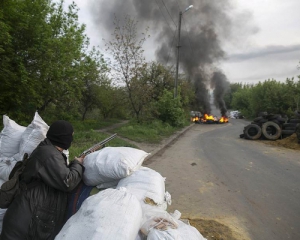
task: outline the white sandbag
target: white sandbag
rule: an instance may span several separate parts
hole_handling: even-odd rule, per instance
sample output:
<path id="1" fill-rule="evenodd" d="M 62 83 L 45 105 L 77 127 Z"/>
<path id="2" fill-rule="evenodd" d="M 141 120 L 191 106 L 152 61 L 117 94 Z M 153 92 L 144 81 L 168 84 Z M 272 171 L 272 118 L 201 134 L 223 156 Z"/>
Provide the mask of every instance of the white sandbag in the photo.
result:
<path id="1" fill-rule="evenodd" d="M 0 209 L 0 235 L 2 231 L 3 219 L 7 209 Z"/>
<path id="2" fill-rule="evenodd" d="M 39 144 L 42 141 L 46 138 L 47 130 L 48 132 L 49 127 L 39 115 L 36 111 L 33 121 L 27 127 L 23 134 L 22 133 L 19 151 L 19 158 L 16 160 L 22 160 L 25 153 L 28 153 L 29 156 L 32 152 Z"/>
<path id="3" fill-rule="evenodd" d="M 85 171 L 83 176 L 83 180 L 86 185 L 91 186 L 96 186 L 102 183 L 111 182 L 115 180 L 119 180 L 132 174 L 132 173 L 140 168 L 144 160 L 149 154 L 142 150 L 137 149 L 128 147 L 105 147 L 105 148 L 87 155 L 84 162 Z"/>
<path id="4" fill-rule="evenodd" d="M 17 161 L 12 157 L 10 158 L 4 157 L 0 157 L 0 179 L 7 181 L 11 172 Z"/>
<path id="5" fill-rule="evenodd" d="M 194 227 L 187 224 L 179 220 L 176 220 L 178 224 L 178 228 L 174 229 L 168 227 L 168 229 L 164 231 L 153 228 L 150 231 L 147 237 L 147 240 L 188 240 L 207 240 L 207 239 L 203 237 L 199 231 Z"/>
<path id="6" fill-rule="evenodd" d="M 142 218 L 142 211 L 139 202 L 135 196 L 127 192 L 126 189 L 106 189 L 86 199 L 77 213 L 70 218 L 56 237 L 55 240 L 60 240 L 64 239 L 69 240 L 81 240 L 85 239 L 92 240 L 115 240 L 119 239 L 126 240 L 134 240 L 138 234 Z"/>
<path id="7" fill-rule="evenodd" d="M 147 240 L 147 236 L 145 236 L 140 230 L 137 236 L 136 236 L 135 240 Z"/>
<path id="8" fill-rule="evenodd" d="M 117 188 L 117 186 L 119 182 L 119 180 L 115 180 L 111 182 L 108 182 L 102 183 L 96 186 L 98 189 L 102 189 L 113 188 Z"/>
<path id="9" fill-rule="evenodd" d="M 143 234 L 147 236 L 153 228 L 159 227 L 163 224 L 164 226 L 168 226 L 171 228 L 177 228 L 178 224 L 175 217 L 174 217 L 166 211 L 160 208 L 152 206 L 147 205 L 143 205 L 142 209 L 143 211 L 143 216 L 142 225 L 140 229 Z"/>
<path id="10" fill-rule="evenodd" d="M 2 130 L 0 134 L 0 157 L 11 157 L 18 153 L 21 139 L 21 137 L 26 128 L 17 124 L 15 121 L 11 120 L 8 116 L 4 115 L 3 116 L 3 124 L 4 128 Z"/>
<path id="11" fill-rule="evenodd" d="M 127 191 L 133 194 L 142 202 L 147 198 L 151 199 L 157 204 L 162 204 L 165 200 L 165 178 L 162 177 L 161 174 L 154 170 L 147 167 L 142 167 L 133 173 L 129 176 L 120 180 L 117 187 L 126 187 Z"/>

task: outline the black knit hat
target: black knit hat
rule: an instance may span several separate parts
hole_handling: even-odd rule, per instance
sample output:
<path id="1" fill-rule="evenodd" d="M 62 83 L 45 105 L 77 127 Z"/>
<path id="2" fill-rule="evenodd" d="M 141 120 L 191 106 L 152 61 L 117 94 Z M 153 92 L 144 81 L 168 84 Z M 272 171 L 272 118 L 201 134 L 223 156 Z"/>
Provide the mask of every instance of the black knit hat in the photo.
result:
<path id="1" fill-rule="evenodd" d="M 73 139 L 73 129 L 72 125 L 68 122 L 63 120 L 59 120 L 53 123 L 52 123 L 48 131 L 46 137 L 50 140 L 53 145 L 57 146 L 66 150 L 71 146 L 71 143 Z"/>

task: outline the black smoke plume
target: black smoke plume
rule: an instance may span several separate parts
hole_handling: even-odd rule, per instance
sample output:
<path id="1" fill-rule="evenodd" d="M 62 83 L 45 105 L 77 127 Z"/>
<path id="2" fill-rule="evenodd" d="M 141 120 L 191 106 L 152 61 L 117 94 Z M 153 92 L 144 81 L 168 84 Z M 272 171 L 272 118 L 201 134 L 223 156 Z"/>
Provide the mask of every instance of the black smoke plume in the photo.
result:
<path id="1" fill-rule="evenodd" d="M 214 97 L 215 105 L 220 109 L 222 116 L 225 116 L 227 111 L 226 105 L 223 98 L 224 96 L 224 95 L 229 88 L 229 83 L 226 76 L 220 71 L 215 71 L 212 76 L 211 82 L 211 86 L 214 90 L 213 93 Z"/>
<path id="2" fill-rule="evenodd" d="M 232 26 L 242 22 L 245 30 L 249 15 L 245 15 L 244 20 L 240 14 L 236 14 L 231 0 L 214 1 L 209 0 L 122 0 L 95 0 L 90 2 L 91 12 L 94 18 L 94 23 L 102 37 L 107 33 L 104 38 L 109 36 L 114 30 L 113 22 L 115 14 L 121 20 L 125 15 L 129 15 L 139 21 L 139 31 L 144 31 L 145 27 L 150 27 L 150 35 L 154 37 L 151 52 L 155 52 L 156 59 L 161 62 L 173 66 L 176 64 L 177 38 L 177 31 L 179 15 L 180 11 L 184 12 L 182 17 L 180 49 L 180 72 L 186 74 L 192 81 L 194 85 L 198 109 L 193 110 L 200 110 L 210 113 L 209 93 L 207 89 L 211 86 L 216 86 L 215 93 L 218 97 L 223 96 L 222 90 L 225 89 L 216 87 L 225 85 L 221 81 L 226 80 L 226 76 L 215 73 L 212 78 L 211 70 L 225 57 L 225 53 L 222 47 L 222 42 L 230 40 L 233 36 L 237 34 Z M 221 100 L 217 102 L 222 112 L 227 108 Z M 184 11 L 190 4 L 195 6 L 185 13 Z M 210 84 L 211 78 L 216 83 Z M 240 20 L 235 22 L 235 17 Z"/>

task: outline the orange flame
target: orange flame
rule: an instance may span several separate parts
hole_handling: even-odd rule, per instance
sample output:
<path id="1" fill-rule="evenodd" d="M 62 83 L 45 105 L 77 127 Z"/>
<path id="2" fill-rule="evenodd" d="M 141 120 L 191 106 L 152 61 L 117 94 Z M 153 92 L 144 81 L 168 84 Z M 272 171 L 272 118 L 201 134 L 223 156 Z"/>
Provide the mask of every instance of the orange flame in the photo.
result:
<path id="1" fill-rule="evenodd" d="M 227 123 L 228 121 L 228 117 L 224 116 L 222 116 L 219 120 L 220 123 Z"/>
<path id="2" fill-rule="evenodd" d="M 213 121 L 217 121 L 217 118 L 212 115 L 204 114 L 202 118 L 201 117 L 201 122 Z"/>
<path id="3" fill-rule="evenodd" d="M 193 122 L 198 122 L 199 121 L 199 117 L 192 117 L 191 120 Z"/>

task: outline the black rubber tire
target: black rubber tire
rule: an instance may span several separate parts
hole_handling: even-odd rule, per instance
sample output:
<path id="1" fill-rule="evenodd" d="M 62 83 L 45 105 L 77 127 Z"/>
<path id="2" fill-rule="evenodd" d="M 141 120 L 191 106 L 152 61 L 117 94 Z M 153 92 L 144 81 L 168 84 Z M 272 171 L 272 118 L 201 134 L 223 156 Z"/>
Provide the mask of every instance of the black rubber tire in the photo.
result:
<path id="1" fill-rule="evenodd" d="M 266 119 L 262 119 L 258 122 L 261 124 L 268 122 L 268 120 Z"/>
<path id="2" fill-rule="evenodd" d="M 291 119 L 290 118 L 289 123 L 300 123 L 300 119 Z"/>
<path id="3" fill-rule="evenodd" d="M 245 134 L 240 134 L 240 138 L 245 138 Z"/>
<path id="4" fill-rule="evenodd" d="M 284 123 L 282 127 L 285 129 L 288 127 L 292 127 L 296 128 L 297 123 Z"/>
<path id="5" fill-rule="evenodd" d="M 295 133 L 295 130 L 282 130 L 282 135 L 293 135 L 291 134 Z"/>
<path id="6" fill-rule="evenodd" d="M 285 127 L 281 129 L 285 130 L 291 130 L 296 131 L 296 127 Z"/>
<path id="7" fill-rule="evenodd" d="M 286 121 L 286 119 L 281 117 L 282 118 L 280 118 L 275 119 L 281 123 L 285 123 Z"/>
<path id="8" fill-rule="evenodd" d="M 262 125 L 262 123 L 256 122 L 251 122 L 251 124 L 255 124 L 261 127 Z"/>
<path id="9" fill-rule="evenodd" d="M 246 139 L 255 140 L 259 139 L 261 137 L 262 133 L 261 127 L 256 124 L 251 124 L 247 126 L 246 127 L 244 131 L 245 137 Z"/>
<path id="10" fill-rule="evenodd" d="M 276 119 L 271 119 L 273 120 L 269 120 L 279 125 L 279 126 L 283 125 Z"/>
<path id="11" fill-rule="evenodd" d="M 272 120 L 280 118 L 281 118 L 283 117 L 279 114 L 274 114 L 274 115 L 268 118 L 268 120 Z"/>
<path id="12" fill-rule="evenodd" d="M 262 133 L 265 138 L 269 140 L 277 140 L 281 135 L 281 130 L 280 126 L 272 121 L 268 121 L 262 125 Z"/>
<path id="13" fill-rule="evenodd" d="M 255 117 L 257 118 L 253 119 L 253 122 L 258 122 L 264 118 L 262 117 Z"/>

